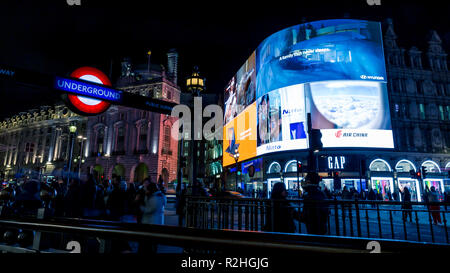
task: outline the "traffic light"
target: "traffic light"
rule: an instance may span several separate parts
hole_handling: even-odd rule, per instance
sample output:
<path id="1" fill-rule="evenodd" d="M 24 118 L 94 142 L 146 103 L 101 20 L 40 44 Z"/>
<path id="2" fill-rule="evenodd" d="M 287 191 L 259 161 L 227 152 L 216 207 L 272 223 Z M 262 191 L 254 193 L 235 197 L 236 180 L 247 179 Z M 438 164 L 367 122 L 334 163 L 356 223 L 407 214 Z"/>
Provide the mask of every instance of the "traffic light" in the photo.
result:
<path id="1" fill-rule="evenodd" d="M 420 171 L 416 172 L 416 177 L 417 179 L 421 179 L 422 177 L 422 175 Z"/>
<path id="2" fill-rule="evenodd" d="M 316 150 L 321 150 L 323 147 L 323 145 L 321 141 L 322 135 L 319 129 L 311 129 L 310 142 L 310 148 L 315 151 Z"/>
<path id="3" fill-rule="evenodd" d="M 427 168 L 424 166 L 421 167 L 422 173 L 422 178 L 425 179 L 427 175 Z"/>
<path id="4" fill-rule="evenodd" d="M 333 172 L 332 171 L 328 171 L 328 177 L 333 177 Z"/>
<path id="5" fill-rule="evenodd" d="M 341 189 L 341 182 L 339 176 L 339 172 L 335 171 L 337 172 L 333 172 L 333 178 L 334 190 L 340 191 Z"/>
<path id="6" fill-rule="evenodd" d="M 297 172 L 302 173 L 303 173 L 303 169 L 302 164 L 300 161 L 297 161 Z"/>

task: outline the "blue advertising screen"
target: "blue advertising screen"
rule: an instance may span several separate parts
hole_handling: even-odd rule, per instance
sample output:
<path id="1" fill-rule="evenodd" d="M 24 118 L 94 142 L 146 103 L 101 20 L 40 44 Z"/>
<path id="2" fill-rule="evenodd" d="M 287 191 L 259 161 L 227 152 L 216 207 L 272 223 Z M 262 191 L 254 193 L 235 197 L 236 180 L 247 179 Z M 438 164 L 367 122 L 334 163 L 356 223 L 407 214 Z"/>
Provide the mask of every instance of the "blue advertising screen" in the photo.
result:
<path id="1" fill-rule="evenodd" d="M 381 29 L 380 23 L 363 20 L 343 19 L 310 22 L 286 28 L 268 37 L 262 42 L 227 85 L 224 94 L 225 109 L 224 120 L 225 125 L 231 122 L 252 103 L 256 102 L 256 156 L 268 153 L 308 148 L 308 141 L 306 115 L 311 112 L 312 128 L 321 129 L 323 148 L 344 147 L 381 148 L 394 148 L 387 90 L 387 81 Z"/>

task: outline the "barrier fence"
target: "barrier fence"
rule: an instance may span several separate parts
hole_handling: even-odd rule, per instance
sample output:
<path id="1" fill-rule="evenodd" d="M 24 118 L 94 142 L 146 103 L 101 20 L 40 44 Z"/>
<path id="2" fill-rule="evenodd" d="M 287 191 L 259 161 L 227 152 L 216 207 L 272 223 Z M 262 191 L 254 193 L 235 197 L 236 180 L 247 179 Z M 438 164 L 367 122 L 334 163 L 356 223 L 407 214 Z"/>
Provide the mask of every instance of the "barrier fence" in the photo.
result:
<path id="1" fill-rule="evenodd" d="M 326 211 L 326 231 L 325 235 L 373 238 L 384 238 L 424 242 L 436 242 L 450 244 L 449 240 L 447 220 L 449 216 L 448 203 L 435 203 L 409 202 L 410 209 L 401 208 L 405 203 L 394 201 L 339 200 L 311 201 L 305 201 L 301 199 L 278 201 L 267 199 L 237 198 L 230 198 L 226 197 L 218 198 L 189 196 L 186 200 L 185 226 L 206 229 L 219 229 L 261 231 L 274 231 L 274 219 L 280 210 L 275 208 L 283 208 L 291 212 L 290 217 L 302 219 L 302 212 L 305 204 L 318 211 Z M 305 222 L 296 222 L 296 234 L 307 234 Z"/>

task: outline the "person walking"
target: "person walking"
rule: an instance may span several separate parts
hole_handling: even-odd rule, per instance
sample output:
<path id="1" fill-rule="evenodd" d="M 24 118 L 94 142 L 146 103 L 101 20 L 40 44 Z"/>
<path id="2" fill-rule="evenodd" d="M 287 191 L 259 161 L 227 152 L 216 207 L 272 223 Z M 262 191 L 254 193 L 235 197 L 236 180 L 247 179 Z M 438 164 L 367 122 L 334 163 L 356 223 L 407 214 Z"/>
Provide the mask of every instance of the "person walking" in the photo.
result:
<path id="1" fill-rule="evenodd" d="M 80 186 L 80 182 L 78 178 L 71 178 L 70 181 L 65 197 L 65 216 L 68 217 L 76 218 L 81 217 L 83 213 L 82 208 L 81 191 Z"/>
<path id="2" fill-rule="evenodd" d="M 99 214 L 95 207 L 95 204 L 97 192 L 97 188 L 95 179 L 93 175 L 89 173 L 88 178 L 88 179 L 81 187 L 81 198 L 83 209 L 83 216 L 86 218 L 94 218 L 99 216 Z"/>
<path id="3" fill-rule="evenodd" d="M 270 199 L 272 200 L 273 208 L 269 208 L 270 212 L 268 215 L 267 224 L 265 228 L 266 231 L 293 233 L 297 230 L 293 219 L 299 220 L 298 213 L 295 212 L 294 208 L 292 208 L 287 200 L 287 191 L 284 183 L 279 182 L 274 185 L 272 190 Z M 270 214 L 273 213 L 273 215 Z"/>
<path id="4" fill-rule="evenodd" d="M 176 213 L 178 216 L 178 226 L 183 226 L 184 224 L 185 213 L 186 193 L 186 186 L 180 182 L 177 183 L 176 192 L 176 205 L 175 203 L 176 209 Z"/>
<path id="5" fill-rule="evenodd" d="M 166 196 L 160 191 L 155 183 L 147 183 L 146 185 L 144 201 L 141 207 L 142 215 L 142 224 L 149 224 L 164 225 L 164 211 L 166 204 Z M 138 252 L 141 253 L 157 253 L 157 245 L 152 243 L 146 242 L 140 242 Z"/>
<path id="6" fill-rule="evenodd" d="M 301 186 L 306 190 L 303 197 L 304 203 L 302 213 L 300 218 L 302 222 L 304 222 L 306 226 L 308 234 L 326 235 L 327 231 L 327 224 L 329 212 L 328 206 L 325 202 L 326 196 L 320 189 L 318 185 L 321 179 L 318 174 L 314 172 L 309 172 Z"/>
<path id="7" fill-rule="evenodd" d="M 113 175 L 112 186 L 112 190 L 107 200 L 106 207 L 109 212 L 108 216 L 110 220 L 115 221 L 121 221 L 121 218 L 124 214 L 125 205 L 126 201 L 126 195 L 125 191 L 121 186 L 121 181 L 119 176 Z"/>
<path id="8" fill-rule="evenodd" d="M 412 222 L 412 206 L 410 202 L 411 202 L 411 195 L 409 189 L 406 187 L 404 187 L 402 194 L 402 207 L 401 205 L 402 211 L 402 215 L 403 221 L 407 221 L 408 215 L 409 215 L 410 222 Z"/>
<path id="9" fill-rule="evenodd" d="M 429 206 L 429 211 L 430 209 L 432 217 L 434 225 L 441 224 L 442 224 L 442 222 L 440 214 L 440 206 L 436 203 L 440 202 L 439 199 L 439 195 L 434 186 L 432 186 L 428 195 L 428 199 L 429 203 L 433 203 Z"/>
<path id="10" fill-rule="evenodd" d="M 375 208 L 375 204 L 374 202 L 377 198 L 377 196 L 374 190 L 372 189 L 374 188 L 370 189 L 368 196 L 368 200 L 373 202 L 371 202 L 371 207 L 374 208 Z"/>

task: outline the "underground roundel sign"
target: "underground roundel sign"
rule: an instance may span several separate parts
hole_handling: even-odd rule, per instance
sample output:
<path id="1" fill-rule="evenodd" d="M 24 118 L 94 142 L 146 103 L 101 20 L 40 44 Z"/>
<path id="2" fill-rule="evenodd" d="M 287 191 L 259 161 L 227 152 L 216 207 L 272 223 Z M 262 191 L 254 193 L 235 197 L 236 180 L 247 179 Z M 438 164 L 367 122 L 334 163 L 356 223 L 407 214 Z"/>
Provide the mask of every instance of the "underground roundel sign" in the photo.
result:
<path id="1" fill-rule="evenodd" d="M 94 115 L 99 114 L 105 111 L 109 108 L 111 104 L 106 101 L 84 96 L 72 94 L 67 94 L 68 103 L 71 109 L 79 114 L 86 115 Z M 91 67 L 82 67 L 77 69 L 70 74 L 70 77 L 79 79 L 107 86 L 111 86 L 111 83 L 107 76 L 101 71 L 95 68 Z"/>

